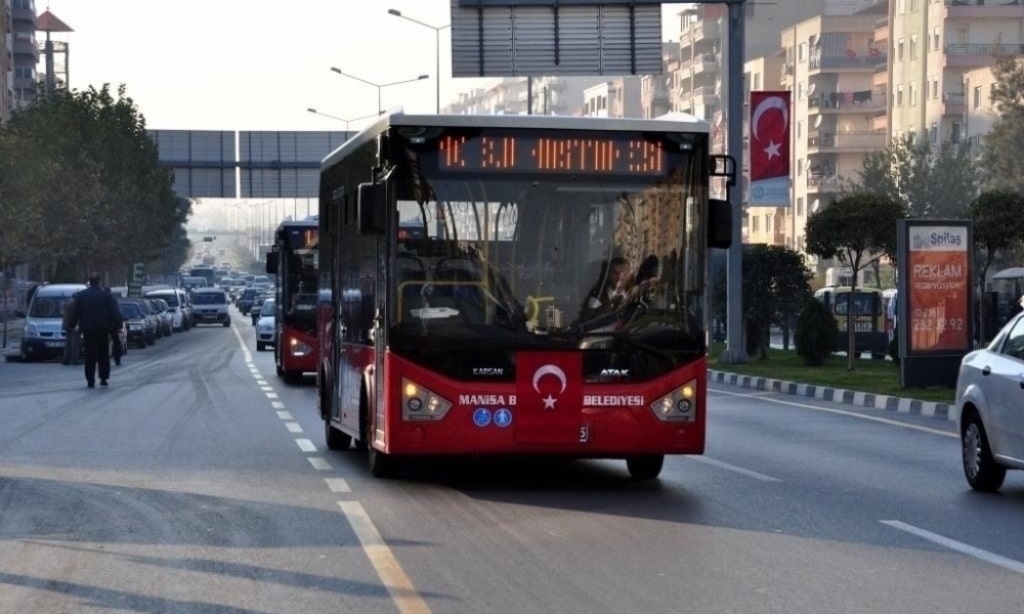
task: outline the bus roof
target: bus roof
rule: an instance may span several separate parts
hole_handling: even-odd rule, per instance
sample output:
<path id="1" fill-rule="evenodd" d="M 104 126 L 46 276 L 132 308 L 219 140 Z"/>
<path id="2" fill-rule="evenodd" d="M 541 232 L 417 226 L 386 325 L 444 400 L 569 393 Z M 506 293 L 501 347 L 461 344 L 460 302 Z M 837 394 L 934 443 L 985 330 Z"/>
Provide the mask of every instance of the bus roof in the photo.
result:
<path id="1" fill-rule="evenodd" d="M 583 117 L 539 115 L 407 115 L 399 108 L 384 115 L 377 121 L 362 130 L 326 156 L 322 161 L 321 168 L 326 169 L 366 142 L 373 139 L 388 127 L 399 126 L 468 127 L 491 128 L 531 128 L 557 130 L 644 131 L 694 133 L 710 133 L 710 126 L 708 122 L 693 115 L 681 113 L 672 113 L 653 119 Z"/>
<path id="2" fill-rule="evenodd" d="M 278 229 L 293 227 L 318 227 L 318 216 L 308 216 L 307 218 L 296 220 L 285 220 L 279 223 Z"/>

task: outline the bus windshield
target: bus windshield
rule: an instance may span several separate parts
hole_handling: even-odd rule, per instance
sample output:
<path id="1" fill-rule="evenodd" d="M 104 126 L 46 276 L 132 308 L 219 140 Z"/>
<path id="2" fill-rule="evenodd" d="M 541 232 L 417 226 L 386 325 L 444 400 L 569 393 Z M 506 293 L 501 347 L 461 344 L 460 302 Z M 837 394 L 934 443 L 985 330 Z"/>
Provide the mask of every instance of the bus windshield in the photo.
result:
<path id="1" fill-rule="evenodd" d="M 430 170 L 429 161 L 396 182 L 398 196 L 391 293 L 392 347 L 439 348 L 469 344 L 493 347 L 574 347 L 592 349 L 615 349 L 625 345 L 659 354 L 704 352 L 705 260 L 703 205 L 707 196 L 701 185 L 695 156 L 674 155 L 673 164 L 659 174 L 619 176 L 608 174 L 469 173 L 459 176 Z"/>

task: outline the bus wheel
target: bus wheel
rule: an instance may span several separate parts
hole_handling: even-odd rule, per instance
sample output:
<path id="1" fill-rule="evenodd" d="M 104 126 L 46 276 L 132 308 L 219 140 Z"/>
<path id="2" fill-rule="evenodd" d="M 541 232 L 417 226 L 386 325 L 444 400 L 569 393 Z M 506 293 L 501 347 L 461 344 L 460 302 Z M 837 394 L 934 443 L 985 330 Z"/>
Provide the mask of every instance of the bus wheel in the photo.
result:
<path id="1" fill-rule="evenodd" d="M 627 458 L 627 468 L 631 476 L 635 480 L 640 481 L 656 479 L 659 475 L 663 467 L 664 459 L 664 455 L 659 454 L 657 455 L 651 455 L 635 456 Z"/>
<path id="2" fill-rule="evenodd" d="M 372 444 L 367 444 L 368 458 L 368 463 L 371 474 L 376 478 L 387 479 L 397 477 L 400 464 L 398 457 L 381 452 L 375 448 Z"/>
<path id="3" fill-rule="evenodd" d="M 352 440 L 351 436 L 337 429 L 332 426 L 329 415 L 324 421 L 325 427 L 325 438 L 327 447 L 331 450 L 340 451 L 348 450 Z"/>

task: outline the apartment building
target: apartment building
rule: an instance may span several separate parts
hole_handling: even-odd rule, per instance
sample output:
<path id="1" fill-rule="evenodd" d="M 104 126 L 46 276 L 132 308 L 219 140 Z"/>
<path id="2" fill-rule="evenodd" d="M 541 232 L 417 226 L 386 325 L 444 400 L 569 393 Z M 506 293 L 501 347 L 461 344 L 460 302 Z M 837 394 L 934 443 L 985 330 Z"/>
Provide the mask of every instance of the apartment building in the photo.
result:
<path id="1" fill-rule="evenodd" d="M 876 32 L 879 19 L 885 16 L 885 5 L 876 5 L 853 15 L 822 15 L 805 20 L 781 33 L 784 62 L 779 85 L 792 91 L 791 140 L 792 202 L 785 210 L 784 230 L 782 245 L 803 251 L 806 221 L 809 215 L 828 205 L 839 191 L 845 178 L 855 178 L 865 154 L 886 147 L 887 131 L 879 125 L 878 116 L 886 114 L 888 91 L 885 83 L 876 77 L 878 67 L 887 65 L 887 49 L 879 45 Z"/>
<path id="2" fill-rule="evenodd" d="M 621 77 L 616 79 L 598 83 L 584 90 L 582 115 L 593 117 L 631 118 L 639 118 L 645 115 L 641 109 L 641 79 L 637 77 Z"/>
<path id="3" fill-rule="evenodd" d="M 963 130 L 965 143 L 972 155 L 981 156 L 981 146 L 985 137 L 992 127 L 999 114 L 993 103 L 991 93 L 995 85 L 996 80 L 991 66 L 987 66 L 968 70 L 963 73 L 963 79 L 965 94 L 964 105 L 965 109 Z M 1024 57 L 1018 58 L 1018 62 L 1024 63 Z"/>
<path id="4" fill-rule="evenodd" d="M 11 0 L 11 30 L 13 39 L 11 49 L 13 61 L 13 108 L 27 104 L 35 98 L 37 78 L 36 68 L 39 62 L 40 55 L 36 40 L 36 32 L 38 23 L 35 5 L 35 0 Z"/>
<path id="5" fill-rule="evenodd" d="M 674 74 L 679 70 L 679 55 L 680 49 L 677 42 L 665 42 L 662 49 L 663 73 L 656 75 L 644 75 L 640 77 L 640 98 L 641 118 L 648 119 L 668 114 L 672 109 L 670 93 Z"/>
<path id="6" fill-rule="evenodd" d="M 892 0 L 889 9 L 890 39 L 892 50 L 889 79 L 892 86 L 890 131 L 893 136 L 908 134 L 926 136 L 934 143 L 959 142 L 963 139 L 968 108 L 973 105 L 976 90 L 979 104 L 987 94 L 965 80 L 967 74 L 976 69 L 991 66 L 994 53 L 1017 54 L 1024 52 L 1024 0 Z"/>
<path id="7" fill-rule="evenodd" d="M 13 53 L 12 14 L 10 0 L 0 0 L 0 126 L 4 125 L 8 119 L 13 106 Z"/>

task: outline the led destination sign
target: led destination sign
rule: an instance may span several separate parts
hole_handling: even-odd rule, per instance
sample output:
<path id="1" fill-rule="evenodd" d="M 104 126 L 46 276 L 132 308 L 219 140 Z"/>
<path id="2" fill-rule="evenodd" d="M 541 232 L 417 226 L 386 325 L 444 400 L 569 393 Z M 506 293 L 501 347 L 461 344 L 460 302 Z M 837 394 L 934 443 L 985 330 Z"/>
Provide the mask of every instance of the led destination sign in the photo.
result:
<path id="1" fill-rule="evenodd" d="M 473 135 L 446 134 L 439 140 L 438 165 L 440 171 L 469 172 L 481 171 L 496 172 L 642 175 L 654 176 L 663 175 L 668 167 L 667 154 L 661 142 L 648 140 L 635 135 L 614 136 L 594 135 L 589 136 Z"/>

